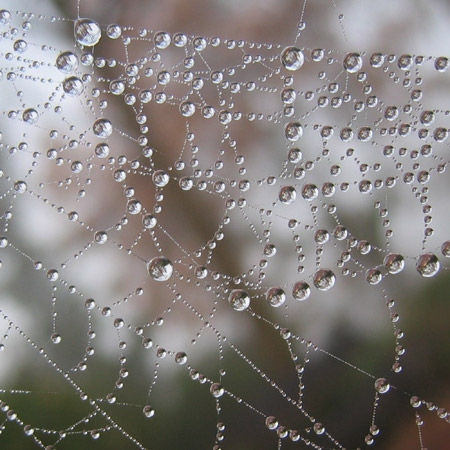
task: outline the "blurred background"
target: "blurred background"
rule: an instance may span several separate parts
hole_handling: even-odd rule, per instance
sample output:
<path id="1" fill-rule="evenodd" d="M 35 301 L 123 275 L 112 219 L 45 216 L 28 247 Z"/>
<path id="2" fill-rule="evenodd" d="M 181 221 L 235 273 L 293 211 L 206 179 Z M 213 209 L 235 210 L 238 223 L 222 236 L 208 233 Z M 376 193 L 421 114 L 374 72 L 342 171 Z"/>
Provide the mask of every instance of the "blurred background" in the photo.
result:
<path id="1" fill-rule="evenodd" d="M 206 448 L 241 449 L 308 448 L 363 448 L 373 421 L 380 429 L 371 447 L 382 449 L 450 449 L 449 409 L 449 264 L 440 247 L 449 240 L 448 145 L 433 138 L 436 129 L 448 127 L 448 72 L 435 70 L 436 58 L 449 54 L 449 4 L 444 1 L 284 1 L 225 0 L 165 1 L 49 1 L 3 1 L 1 7 L 11 12 L 11 20 L 1 22 L 0 199 L 2 234 L 8 241 L 0 247 L 1 371 L 1 449 L 55 448 L 60 449 Z M 74 20 L 88 16 L 100 25 L 102 36 L 98 45 L 82 48 L 74 40 Z M 174 264 L 174 275 L 166 282 L 152 280 L 145 263 L 162 254 Z M 306 58 L 301 70 L 290 72 L 279 63 L 283 48 L 296 45 Z M 423 253 L 437 254 L 442 269 L 429 279 L 417 274 L 416 260 Z M 316 268 L 332 269 L 337 285 L 324 293 L 312 285 Z M 227 300 L 231 289 L 244 289 L 251 298 L 251 311 L 234 311 Z M 266 428 L 265 417 L 274 416 L 289 430 L 298 430 L 303 439 L 294 442 Z M 404 255 L 405 271 L 388 275 L 382 261 L 389 252 Z M 345 73 L 342 62 L 348 52 L 357 52 L 363 59 L 362 75 Z M 62 52 L 74 52 L 79 63 L 69 75 L 54 65 Z M 286 292 L 286 303 L 275 309 L 266 302 L 266 290 L 278 286 Z M 72 97 L 61 87 L 70 74 L 83 82 L 83 94 Z M 311 285 L 311 297 L 300 303 L 290 294 L 297 280 Z M 300 121 L 304 134 L 295 144 L 285 139 L 285 124 Z M 93 124 L 100 117 L 114 124 L 111 137 L 96 136 Z M 288 206 L 278 200 L 283 185 L 295 186 L 298 199 Z M 319 197 L 310 203 L 300 195 L 306 183 L 319 186 Z M 366 280 L 367 269 L 379 269 L 384 281 L 372 287 Z M 385 377 L 392 386 L 387 394 L 375 395 L 374 382 Z M 172 42 L 166 49 L 155 45 L 155 33 L 166 31 Z M 192 117 L 182 117 L 179 106 L 188 100 L 197 107 Z M 171 178 L 167 185 L 158 187 L 152 175 L 160 169 Z M 399 119 L 389 123 L 383 112 L 390 105 L 398 106 Z M 373 127 L 373 138 L 365 142 L 355 136 L 363 126 Z M 434 111 L 435 121 L 428 127 L 419 122 L 422 111 Z M 379 51 L 386 60 L 380 69 L 369 64 L 370 56 Z M 220 382 L 226 392 L 217 400 L 209 391 L 212 383 Z M 340 138 L 340 130 L 349 126 L 356 134 L 349 143 Z M 158 220 L 155 228 L 144 228 L 143 217 L 151 214 Z M 283 89 L 295 90 L 293 103 L 281 101 Z M 332 183 L 336 192 L 331 198 L 322 194 L 323 184 Z M 402 71 L 399 55 L 411 55 L 411 66 Z M 357 188 L 366 179 L 375 187 L 366 195 Z M 27 124 L 24 111 L 35 110 L 39 119 Z M 216 109 L 213 119 L 202 116 L 205 104 Z M 122 80 L 125 90 L 115 96 L 112 83 Z M 317 230 L 327 230 L 328 242 L 318 243 Z M 186 46 L 176 46 L 176 33 L 185 33 Z M 231 113 L 231 124 L 220 123 L 221 111 Z M 188 191 L 179 186 L 185 176 L 195 185 Z M 431 176 L 424 185 L 416 177 L 422 169 Z M 349 231 L 341 241 L 334 230 L 341 225 Z M 141 211 L 133 215 L 129 201 L 139 201 Z M 410 123 L 412 131 L 401 137 L 401 123 Z M 423 401 L 420 408 L 411 407 L 412 395 Z M 108 235 L 105 244 L 96 242 L 100 230 Z M 108 154 L 99 155 L 98 144 L 108 144 Z M 325 433 L 314 433 L 313 423 L 322 423 Z M 206 49 L 194 48 L 199 37 L 205 39 Z M 297 401 L 301 392 L 302 408 L 295 407 L 287 397 Z M 313 61 L 316 49 L 323 49 L 323 59 Z M 147 405 L 155 410 L 151 418 L 142 413 Z M 115 36 L 110 24 L 120 24 L 120 36 Z M 22 194 L 16 182 L 24 180 L 28 188 Z M 213 72 L 220 72 L 220 83 L 211 82 Z M 404 183 L 406 173 L 413 173 L 413 183 Z M 387 187 L 389 177 L 397 177 L 394 188 Z M 302 156 L 296 159 L 290 149 L 298 147 Z M 403 370 L 394 372 L 396 357 Z M 431 156 L 422 147 L 431 144 Z M 393 145 L 392 157 L 384 148 Z M 277 248 L 272 257 L 267 245 Z M 23 431 L 30 424 L 35 433 Z"/>

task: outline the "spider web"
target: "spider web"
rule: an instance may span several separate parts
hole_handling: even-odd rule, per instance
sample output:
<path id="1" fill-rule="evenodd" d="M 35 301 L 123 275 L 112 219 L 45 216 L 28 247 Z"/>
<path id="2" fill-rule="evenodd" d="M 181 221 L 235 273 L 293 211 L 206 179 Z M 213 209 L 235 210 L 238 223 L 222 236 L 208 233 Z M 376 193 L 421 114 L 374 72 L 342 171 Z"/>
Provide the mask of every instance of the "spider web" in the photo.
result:
<path id="1" fill-rule="evenodd" d="M 449 437 L 448 330 L 448 259 L 450 255 L 448 200 L 448 59 L 433 54 L 445 12 L 437 1 L 422 29 L 411 36 L 428 35 L 430 48 L 393 30 L 385 51 L 375 50 L 376 15 L 391 11 L 396 20 L 420 17 L 421 9 L 381 6 L 342 5 L 329 1 L 278 5 L 199 3 L 190 7 L 161 6 L 160 16 L 152 5 L 133 12 L 113 2 L 66 2 L 63 12 L 47 1 L 37 4 L 24 1 L 4 3 L 0 16 L 1 168 L 0 172 L 1 246 L 0 440 L 3 448 L 73 449 L 78 448 L 312 448 L 316 449 L 373 448 L 443 448 Z M 235 14 L 233 24 L 211 18 L 214 10 Z M 170 17 L 183 32 L 161 30 Z M 104 20 L 121 10 L 124 20 Z M 259 29 L 264 14 L 273 27 Z M 237 39 L 224 38 L 228 25 Z"/>

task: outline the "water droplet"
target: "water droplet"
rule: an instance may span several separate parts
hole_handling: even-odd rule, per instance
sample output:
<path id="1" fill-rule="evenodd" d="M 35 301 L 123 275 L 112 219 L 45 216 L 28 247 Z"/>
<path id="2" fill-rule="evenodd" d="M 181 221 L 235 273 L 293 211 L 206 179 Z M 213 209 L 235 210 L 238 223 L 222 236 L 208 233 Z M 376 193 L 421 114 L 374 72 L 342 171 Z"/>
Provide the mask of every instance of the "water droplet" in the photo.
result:
<path id="1" fill-rule="evenodd" d="M 73 76 L 68 78 L 63 81 L 63 88 L 64 92 L 72 96 L 76 96 L 80 95 L 83 92 L 84 88 L 83 82 L 77 77 Z"/>
<path id="2" fill-rule="evenodd" d="M 113 129 L 112 123 L 107 119 L 102 118 L 97 120 L 96 120 L 93 125 L 93 131 L 95 135 L 101 138 L 106 138 L 112 135 Z"/>
<path id="3" fill-rule="evenodd" d="M 448 69 L 449 65 L 449 62 L 448 58 L 444 57 L 438 57 L 435 62 L 435 66 L 436 70 L 440 72 L 444 72 Z"/>
<path id="4" fill-rule="evenodd" d="M 273 416 L 268 416 L 265 421 L 265 423 L 266 427 L 270 430 L 275 430 L 278 426 L 279 424 L 277 419 Z"/>
<path id="5" fill-rule="evenodd" d="M 14 185 L 14 191 L 19 194 L 25 193 L 27 190 L 27 183 L 23 181 L 16 181 Z"/>
<path id="6" fill-rule="evenodd" d="M 187 101 L 180 104 L 180 113 L 185 117 L 189 117 L 193 116 L 196 110 L 195 104 Z"/>
<path id="7" fill-rule="evenodd" d="M 152 178 L 155 185 L 159 187 L 163 187 L 167 185 L 170 181 L 170 177 L 168 173 L 162 170 L 158 170 L 153 173 Z"/>
<path id="8" fill-rule="evenodd" d="M 34 109 L 32 108 L 28 108 L 30 109 L 27 109 L 23 112 L 22 117 L 23 121 L 29 124 L 33 124 L 37 122 L 39 117 L 38 112 Z"/>
<path id="9" fill-rule="evenodd" d="M 287 139 L 293 142 L 294 142 L 301 138 L 303 134 L 303 128 L 301 124 L 297 122 L 291 122 L 286 125 L 285 130 L 285 135 Z"/>
<path id="10" fill-rule="evenodd" d="M 303 186 L 302 191 L 302 197 L 306 200 L 311 201 L 317 198 L 319 193 L 319 191 L 316 185 L 312 184 L 307 184 Z"/>
<path id="11" fill-rule="evenodd" d="M 139 214 L 140 213 L 142 209 L 142 205 L 140 201 L 132 199 L 133 200 L 129 200 L 127 204 L 127 210 L 130 214 L 135 215 Z"/>
<path id="12" fill-rule="evenodd" d="M 388 254 L 384 259 L 383 263 L 389 273 L 394 274 L 396 274 L 400 272 L 404 269 L 405 265 L 404 259 L 402 255 L 398 254 Z"/>
<path id="13" fill-rule="evenodd" d="M 60 343 L 62 339 L 60 335 L 58 333 L 54 333 L 51 335 L 51 339 L 52 343 L 57 344 L 59 344 Z"/>
<path id="14" fill-rule="evenodd" d="M 210 391 L 212 395 L 216 398 L 220 398 L 224 394 L 225 390 L 224 389 L 220 383 L 213 383 L 210 388 Z"/>
<path id="15" fill-rule="evenodd" d="M 143 413 L 145 417 L 150 418 L 154 416 L 155 412 L 153 408 L 150 406 L 148 405 L 143 408 Z"/>
<path id="16" fill-rule="evenodd" d="M 156 281 L 166 281 L 170 279 L 173 273 L 173 265 L 171 261 L 167 258 L 163 256 L 159 256 L 154 258 L 149 262 L 147 264 L 147 269 L 151 277 Z"/>
<path id="17" fill-rule="evenodd" d="M 292 186 L 283 186 L 280 190 L 279 194 L 279 198 L 280 202 L 287 205 L 295 201 L 296 197 L 296 191 L 294 187 Z"/>
<path id="18" fill-rule="evenodd" d="M 117 95 L 121 95 L 125 90 L 126 85 L 124 81 L 120 80 L 114 80 L 110 82 L 109 88 L 112 94 Z"/>
<path id="19" fill-rule="evenodd" d="M 334 286 L 336 279 L 334 273 L 329 269 L 320 269 L 316 271 L 313 277 L 313 283 L 316 288 L 323 291 L 326 291 L 330 289 Z"/>
<path id="20" fill-rule="evenodd" d="M 291 88 L 287 88 L 283 90 L 281 94 L 281 100 L 286 104 L 291 104 L 295 102 L 296 96 L 297 95 L 295 90 Z"/>
<path id="21" fill-rule="evenodd" d="M 101 245 L 106 243 L 108 238 L 108 236 L 106 232 L 104 231 L 97 231 L 94 236 L 94 238 L 95 242 Z"/>
<path id="22" fill-rule="evenodd" d="M 0 24 L 5 25 L 11 22 L 11 14 L 8 10 L 4 9 L 0 10 Z"/>
<path id="23" fill-rule="evenodd" d="M 171 41 L 171 37 L 169 33 L 162 31 L 157 33 L 156 33 L 154 37 L 154 41 L 157 48 L 161 49 L 165 49 L 170 45 Z"/>
<path id="24" fill-rule="evenodd" d="M 14 50 L 19 53 L 23 53 L 27 50 L 28 46 L 27 42 L 24 40 L 20 39 L 20 40 L 15 41 L 13 47 Z"/>
<path id="25" fill-rule="evenodd" d="M 350 53 L 345 56 L 343 64 L 345 70 L 350 73 L 355 73 L 361 70 L 363 63 L 362 59 L 359 53 Z"/>
<path id="26" fill-rule="evenodd" d="M 384 378 L 378 378 L 375 382 L 375 388 L 378 393 L 384 394 L 388 392 L 390 388 L 390 386 L 386 379 Z"/>
<path id="27" fill-rule="evenodd" d="M 122 30 L 120 26 L 116 24 L 111 24 L 107 26 L 106 30 L 107 36 L 111 39 L 117 39 L 121 36 L 122 32 Z"/>
<path id="28" fill-rule="evenodd" d="M 310 297 L 311 291 L 309 284 L 303 281 L 301 281 L 294 284 L 292 294 L 295 299 L 301 301 L 307 300 Z"/>
<path id="29" fill-rule="evenodd" d="M 77 20 L 74 25 L 74 33 L 76 41 L 81 45 L 89 47 L 94 46 L 98 43 L 101 37 L 101 30 L 99 24 L 95 21 L 91 19 L 86 18 L 82 18 Z"/>
<path id="30" fill-rule="evenodd" d="M 105 158 L 109 156 L 110 151 L 110 147 L 105 143 L 101 143 L 96 146 L 95 151 L 96 156 L 100 158 Z"/>
<path id="31" fill-rule="evenodd" d="M 450 257 L 450 241 L 447 241 L 443 243 L 441 247 L 441 253 L 446 257 Z"/>
<path id="32" fill-rule="evenodd" d="M 230 294 L 229 293 L 228 301 L 232 308 L 236 310 L 237 311 L 242 311 L 246 309 L 250 306 L 250 298 L 246 291 L 239 289 L 235 289 L 237 290 L 232 290 Z"/>
<path id="33" fill-rule="evenodd" d="M 58 272 L 56 269 L 49 269 L 47 273 L 47 278 L 48 280 L 53 282 L 57 281 L 59 277 L 59 273 Z"/>
<path id="34" fill-rule="evenodd" d="M 379 283 L 383 280 L 383 276 L 379 269 L 373 268 L 366 271 L 366 279 L 370 285 L 375 285 Z"/>
<path id="35" fill-rule="evenodd" d="M 266 245 L 263 252 L 266 257 L 271 257 L 275 255 L 277 251 L 276 246 L 273 244 L 266 244 Z"/>
<path id="36" fill-rule="evenodd" d="M 268 289 L 266 293 L 266 299 L 271 306 L 274 307 L 279 307 L 284 304 L 286 300 L 286 296 L 284 290 L 278 287 L 273 287 L 269 289 Z"/>
<path id="37" fill-rule="evenodd" d="M 313 427 L 314 432 L 318 435 L 321 435 L 325 433 L 325 427 L 320 423 L 315 423 Z"/>
<path id="38" fill-rule="evenodd" d="M 187 361 L 187 357 L 186 353 L 182 352 L 177 352 L 175 356 L 175 362 L 180 365 L 182 365 L 186 363 Z"/>
<path id="39" fill-rule="evenodd" d="M 145 228 L 150 229 L 155 227 L 157 223 L 157 220 L 155 216 L 151 214 L 148 214 L 143 217 L 142 221 Z"/>
<path id="40" fill-rule="evenodd" d="M 429 253 L 421 255 L 418 259 L 416 263 L 416 269 L 422 276 L 427 277 L 431 277 L 435 275 L 439 272 L 440 268 L 440 263 L 436 255 Z"/>
<path id="41" fill-rule="evenodd" d="M 295 47 L 288 47 L 283 50 L 281 57 L 281 62 L 283 66 L 287 69 L 291 71 L 295 71 L 302 67 L 304 63 L 304 56 L 301 50 Z"/>

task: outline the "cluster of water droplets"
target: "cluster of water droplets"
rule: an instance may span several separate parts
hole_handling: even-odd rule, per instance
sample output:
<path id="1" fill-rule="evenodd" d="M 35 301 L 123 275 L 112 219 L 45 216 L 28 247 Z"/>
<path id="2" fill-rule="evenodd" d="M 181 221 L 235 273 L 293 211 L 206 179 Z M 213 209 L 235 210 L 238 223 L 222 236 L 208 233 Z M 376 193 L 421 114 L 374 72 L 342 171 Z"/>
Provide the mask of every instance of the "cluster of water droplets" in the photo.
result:
<path id="1" fill-rule="evenodd" d="M 215 403 L 219 425 L 213 449 L 219 449 L 226 435 L 221 416 L 221 398 L 227 396 L 263 417 L 266 428 L 276 432 L 280 449 L 283 438 L 314 448 L 345 446 L 304 408 L 302 378 L 310 358 L 300 365 L 293 346 L 334 357 L 283 324 L 305 306 L 346 281 L 363 279 L 367 290 L 379 284 L 379 296 L 387 302 L 396 347 L 389 378 L 375 378 L 373 417 L 364 444 L 373 445 L 379 433 L 376 420 L 381 395 L 392 393 L 390 377 L 402 371 L 401 357 L 404 353 L 394 300 L 387 297 L 384 282 L 411 266 L 423 277 L 435 277 L 450 256 L 450 242 L 440 228 L 436 243 L 429 184 L 443 182 L 448 167 L 447 120 L 450 111 L 424 108 L 421 71 L 430 66 L 440 76 L 447 76 L 448 58 L 338 51 L 292 45 L 265 44 L 111 25 L 105 26 L 90 18 L 73 20 L 73 44 L 65 46 L 43 44 L 37 54 L 26 57 L 34 43 L 33 25 L 51 25 L 62 19 L 0 10 L 1 87 L 17 100 L 2 104 L 1 148 L 5 168 L 1 170 L 2 230 L 0 249 L 14 252 L 44 276 L 51 295 L 51 344 L 64 345 L 65 329 L 59 329 L 58 316 L 62 296 L 78 299 L 88 325 L 88 342 L 83 357 L 69 370 L 64 370 L 2 311 L 3 317 L 93 408 L 85 423 L 102 415 L 107 425 L 88 431 L 93 440 L 113 429 L 141 449 L 149 445 L 129 435 L 103 408 L 102 403 L 115 404 L 128 379 L 126 348 L 136 344 L 153 354 L 154 374 L 145 403 L 138 406 L 147 419 L 158 413 L 151 403 L 161 360 L 168 356 L 194 380 L 207 385 Z M 224 344 L 296 408 L 308 425 L 301 429 L 285 426 L 269 411 L 261 411 L 227 387 L 227 375 L 223 367 L 210 379 L 190 364 L 189 350 L 164 342 L 155 329 L 163 329 L 178 308 L 190 316 L 191 328 L 196 331 L 189 348 L 211 331 L 219 344 L 222 365 Z M 278 332 L 296 366 L 300 387 L 297 400 L 290 397 L 235 345 L 233 332 L 222 332 L 228 317 L 261 321 Z M 37 255 L 10 231 L 20 219 L 22 199 L 31 199 L 50 216 L 65 216 L 67 233 L 73 233 L 79 247 L 72 256 L 59 258 L 57 242 L 46 255 Z M 108 320 L 118 337 L 120 367 L 116 383 L 103 398 L 90 397 L 81 387 L 80 373 L 88 373 L 94 356 L 97 321 Z M 90 270 L 79 265 L 89 254 L 106 250 L 119 251 L 119 259 L 102 252 L 100 257 L 120 265 L 118 276 L 129 293 L 110 299 L 73 274 Z M 423 216 L 424 226 L 416 237 L 420 251 L 398 250 L 393 237 L 404 231 L 390 221 L 390 199 L 399 193 Z M 374 211 L 383 237 L 374 244 L 348 217 L 348 205 L 362 201 Z M 71 429 L 61 431 L 54 445 L 43 445 L 51 434 L 27 424 L 5 404 L 1 409 L 43 448 L 56 448 Z M 384 77 L 407 96 L 402 104 L 392 105 L 389 96 L 376 93 L 376 77 Z M 263 127 L 274 136 L 272 144 L 262 143 L 259 156 L 244 139 Z M 190 241 L 194 219 L 214 230 L 199 245 Z M 167 127 L 165 147 L 152 136 L 152 127 Z M 155 302 L 159 315 L 149 314 L 138 300 L 141 296 Z M 159 122 L 159 109 L 167 108 L 174 123 Z M 446 411 L 433 405 L 441 419 L 450 420 Z M 213 60 L 221 52 L 225 54 L 222 68 Z M 428 404 L 414 396 L 413 409 Z M 133 303 L 140 305 L 139 317 L 132 316 Z M 45 99 L 34 101 L 41 84 Z M 140 57 L 130 58 L 135 46 L 139 48 Z M 4 254 L 3 265 L 8 266 L 10 253 Z M 227 247 L 231 248 L 232 260 L 227 262 Z M 324 110 L 329 121 L 322 124 Z"/>

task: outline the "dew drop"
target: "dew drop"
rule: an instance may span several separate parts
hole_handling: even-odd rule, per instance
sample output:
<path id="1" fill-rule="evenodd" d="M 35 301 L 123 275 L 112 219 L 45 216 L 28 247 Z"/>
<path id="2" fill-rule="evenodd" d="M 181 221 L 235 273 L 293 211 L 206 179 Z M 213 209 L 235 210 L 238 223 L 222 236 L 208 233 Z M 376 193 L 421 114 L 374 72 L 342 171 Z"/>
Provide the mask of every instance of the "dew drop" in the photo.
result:
<path id="1" fill-rule="evenodd" d="M 405 266 L 405 262 L 403 256 L 399 254 L 393 254 L 395 253 L 387 255 L 384 259 L 383 264 L 386 268 L 389 273 L 394 274 L 400 273 L 404 268 Z"/>
<path id="2" fill-rule="evenodd" d="M 295 47 L 288 47 L 283 50 L 281 57 L 281 62 L 283 66 L 287 69 L 291 71 L 295 71 L 299 69 L 303 66 L 304 62 L 304 56 L 301 50 Z"/>
<path id="3" fill-rule="evenodd" d="M 7 10 L 4 9 L 0 10 L 0 24 L 3 25 L 10 23 L 11 19 L 11 13 Z"/>
<path id="4" fill-rule="evenodd" d="M 51 336 L 51 340 L 53 344 L 59 344 L 61 341 L 62 340 L 60 335 L 57 333 L 53 333 Z"/>
<path id="5" fill-rule="evenodd" d="M 266 293 L 266 299 L 271 307 L 279 307 L 284 304 L 286 300 L 286 296 L 284 290 L 278 287 L 273 287 L 269 289 L 268 289 Z"/>
<path id="6" fill-rule="evenodd" d="M 104 231 L 97 231 L 94 236 L 94 239 L 96 243 L 101 245 L 106 243 L 108 239 L 108 236 L 106 232 Z"/>
<path id="7" fill-rule="evenodd" d="M 344 69 L 349 73 L 355 73 L 361 70 L 363 62 L 361 57 L 359 53 L 350 53 L 345 56 L 343 63 Z"/>
<path id="8" fill-rule="evenodd" d="M 319 191 L 316 185 L 312 184 L 307 184 L 303 186 L 302 191 L 302 197 L 306 200 L 311 201 L 317 198 L 319 193 Z"/>
<path id="9" fill-rule="evenodd" d="M 147 263 L 147 269 L 151 277 L 156 281 L 165 281 L 169 280 L 172 276 L 173 272 L 173 265 L 171 261 L 167 258 L 163 256 L 157 256 Z"/>
<path id="10" fill-rule="evenodd" d="M 22 181 L 16 181 L 14 185 L 14 191 L 19 194 L 22 194 L 26 192 L 28 187 L 26 182 Z"/>
<path id="11" fill-rule="evenodd" d="M 311 291 L 309 284 L 303 281 L 301 281 L 294 284 L 292 294 L 294 298 L 295 299 L 301 301 L 307 300 L 310 297 Z"/>
<path id="12" fill-rule="evenodd" d="M 155 412 L 153 408 L 150 406 L 148 405 L 143 408 L 143 413 L 146 418 L 150 418 L 154 416 Z"/>
<path id="13" fill-rule="evenodd" d="M 239 289 L 235 289 L 237 290 L 232 290 L 230 294 L 229 293 L 228 301 L 232 308 L 237 311 L 243 311 L 249 307 L 250 305 L 250 298 L 247 292 L 243 290 Z"/>
<path id="14" fill-rule="evenodd" d="M 95 46 L 99 41 L 101 37 L 101 30 L 99 24 L 95 21 L 91 19 L 86 18 L 82 18 L 77 20 L 74 25 L 74 33 L 76 41 L 81 45 L 88 47 Z"/>
<path id="15" fill-rule="evenodd" d="M 97 120 L 96 120 L 93 125 L 93 131 L 95 135 L 101 138 L 106 138 L 112 135 L 113 129 L 112 123 L 107 119 L 102 118 Z"/>
<path id="16" fill-rule="evenodd" d="M 294 142 L 301 138 L 303 134 L 303 128 L 301 124 L 297 122 L 291 122 L 286 125 L 285 130 L 285 135 L 288 140 L 292 142 Z"/>
<path id="17" fill-rule="evenodd" d="M 155 185 L 159 187 L 163 187 L 167 185 L 170 181 L 170 177 L 168 173 L 162 170 L 158 170 L 153 173 L 152 178 Z"/>
<path id="18" fill-rule="evenodd" d="M 63 82 L 63 89 L 66 94 L 73 96 L 77 96 L 81 95 L 84 89 L 84 87 L 83 82 L 77 77 L 73 76 L 66 78 Z"/>
<path id="19" fill-rule="evenodd" d="M 390 386 L 386 379 L 384 378 L 378 378 L 375 382 L 375 388 L 378 393 L 384 394 L 388 392 L 390 388 Z"/>
<path id="20" fill-rule="evenodd" d="M 23 121 L 29 124 L 33 124 L 37 122 L 39 117 L 38 113 L 35 109 L 31 108 L 28 108 L 23 112 L 22 117 Z"/>
<path id="21" fill-rule="evenodd" d="M 280 202 L 286 205 L 291 204 L 296 198 L 296 191 L 294 187 L 292 186 L 284 186 L 280 189 L 279 194 L 279 198 Z"/>
<path id="22" fill-rule="evenodd" d="M 441 247 L 441 253 L 446 257 L 450 257 L 450 241 L 447 241 L 443 243 Z"/>
<path id="23" fill-rule="evenodd" d="M 216 398 L 220 398 L 224 394 L 225 390 L 224 389 L 220 383 L 213 383 L 210 388 L 210 391 L 212 395 Z"/>
<path id="24" fill-rule="evenodd" d="M 334 286 L 336 279 L 334 273 L 329 269 L 320 269 L 316 271 L 313 277 L 313 283 L 316 288 L 323 291 L 326 291 L 330 289 Z"/>
<path id="25" fill-rule="evenodd" d="M 421 255 L 418 259 L 416 263 L 416 269 L 422 276 L 427 277 L 432 277 L 438 273 L 440 269 L 440 263 L 436 255 L 429 253 Z"/>
<path id="26" fill-rule="evenodd" d="M 136 200 L 132 199 L 134 200 L 129 200 L 127 204 L 127 210 L 130 214 L 135 215 L 139 214 L 140 213 L 142 209 L 142 205 L 140 201 Z"/>

